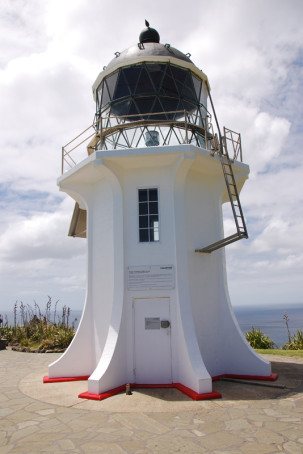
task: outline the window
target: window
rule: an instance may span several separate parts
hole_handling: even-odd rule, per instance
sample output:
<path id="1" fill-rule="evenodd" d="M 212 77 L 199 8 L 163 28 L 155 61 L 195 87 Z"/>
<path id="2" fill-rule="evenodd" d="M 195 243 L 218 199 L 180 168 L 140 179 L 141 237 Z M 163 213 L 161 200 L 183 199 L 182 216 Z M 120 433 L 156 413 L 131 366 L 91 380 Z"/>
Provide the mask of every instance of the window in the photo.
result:
<path id="1" fill-rule="evenodd" d="M 158 188 L 149 188 L 147 189 L 139 189 L 138 192 L 139 216 L 139 242 L 159 242 L 159 220 L 158 197 Z"/>

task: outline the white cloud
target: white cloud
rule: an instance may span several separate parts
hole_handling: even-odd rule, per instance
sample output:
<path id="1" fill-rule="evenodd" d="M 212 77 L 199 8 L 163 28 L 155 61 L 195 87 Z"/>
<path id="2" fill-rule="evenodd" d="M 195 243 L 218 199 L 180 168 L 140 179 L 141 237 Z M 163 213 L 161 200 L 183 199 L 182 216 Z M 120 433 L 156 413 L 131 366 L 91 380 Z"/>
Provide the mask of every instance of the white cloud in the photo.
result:
<path id="1" fill-rule="evenodd" d="M 60 173 L 62 146 L 93 122 L 94 108 L 91 87 L 100 70 L 114 57 L 114 53 L 137 43 L 146 18 L 160 32 L 161 40 L 192 54 L 192 60 L 208 74 L 220 125 L 241 132 L 245 162 L 251 166 L 251 175 L 240 195 L 251 238 L 227 247 L 227 266 L 232 297 L 239 305 L 245 291 L 249 301 L 298 301 L 302 292 L 302 233 L 303 229 L 302 200 L 302 118 L 303 74 L 302 55 L 303 30 L 301 23 L 303 4 L 301 0 L 258 0 L 247 2 L 240 0 L 223 1 L 190 0 L 186 3 L 173 1 L 144 4 L 136 0 L 130 4 L 125 2 L 37 0 L 3 0 L 0 11 L 0 37 L 2 44 L 0 63 L 0 152 L 1 156 L 0 183 L 2 229 L 0 233 L 0 266 L 2 270 L 0 306 L 9 305 L 19 298 L 51 294 L 80 308 L 83 303 L 85 284 L 85 241 L 66 237 L 73 205 L 72 201 L 58 192 L 56 180 Z M 225 224 L 226 231 L 233 231 L 232 221 L 228 219 Z"/>

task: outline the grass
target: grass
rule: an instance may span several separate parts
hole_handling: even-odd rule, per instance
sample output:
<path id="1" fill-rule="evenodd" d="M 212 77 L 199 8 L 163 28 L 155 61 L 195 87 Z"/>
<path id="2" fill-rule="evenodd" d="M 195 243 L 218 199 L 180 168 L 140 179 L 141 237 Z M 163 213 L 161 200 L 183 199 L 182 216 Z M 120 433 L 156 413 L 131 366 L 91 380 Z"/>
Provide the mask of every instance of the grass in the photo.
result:
<path id="1" fill-rule="evenodd" d="M 57 312 L 57 305 L 58 301 L 55 303 L 54 310 L 52 310 L 52 299 L 49 297 L 44 311 L 42 311 L 36 302 L 33 309 L 29 304 L 25 306 L 22 302 L 14 304 L 14 326 L 9 326 L 7 317 L 3 325 L 3 319 L 1 315 L 0 337 L 7 339 L 9 345 L 28 351 L 37 351 L 39 352 L 65 350 L 73 339 L 75 333 L 74 322 L 70 324 L 70 308 L 63 306 L 61 316 Z"/>
<path id="2" fill-rule="evenodd" d="M 273 349 L 255 349 L 256 352 L 263 355 L 263 354 L 266 355 L 266 354 L 279 356 L 290 357 L 294 357 L 303 358 L 303 350 L 291 350 Z"/>

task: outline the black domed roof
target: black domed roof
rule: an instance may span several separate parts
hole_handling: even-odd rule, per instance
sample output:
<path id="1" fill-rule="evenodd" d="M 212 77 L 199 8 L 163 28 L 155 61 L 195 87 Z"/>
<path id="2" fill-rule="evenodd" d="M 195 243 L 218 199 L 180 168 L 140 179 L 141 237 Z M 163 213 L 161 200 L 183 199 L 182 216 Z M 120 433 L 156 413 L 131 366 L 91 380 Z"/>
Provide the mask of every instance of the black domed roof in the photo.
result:
<path id="1" fill-rule="evenodd" d="M 148 26 L 149 22 L 145 20 L 146 28 L 140 33 L 139 40 L 140 42 L 136 45 L 130 47 L 120 53 L 116 52 L 116 57 L 110 61 L 106 68 L 107 70 L 117 65 L 122 66 L 127 66 L 128 60 L 141 59 L 147 57 L 149 61 L 153 57 L 172 57 L 189 63 L 193 63 L 188 56 L 177 49 L 167 44 L 164 45 L 160 43 L 160 37 L 158 31 Z"/>
<path id="2" fill-rule="evenodd" d="M 118 64 L 122 66 L 126 65 L 128 60 L 132 60 L 138 58 L 142 59 L 142 57 L 173 57 L 180 60 L 190 63 L 192 63 L 189 57 L 177 49 L 171 46 L 158 43 L 154 42 L 147 42 L 139 46 L 137 45 L 132 46 L 122 52 L 109 62 L 106 69 L 110 69 Z"/>
<path id="3" fill-rule="evenodd" d="M 149 24 L 150 23 L 146 20 L 145 19 L 145 24 L 147 28 L 145 29 L 141 32 L 139 37 L 139 41 L 141 44 L 146 43 L 154 42 L 155 43 L 159 43 L 160 41 L 160 36 L 156 29 L 150 27 Z"/>

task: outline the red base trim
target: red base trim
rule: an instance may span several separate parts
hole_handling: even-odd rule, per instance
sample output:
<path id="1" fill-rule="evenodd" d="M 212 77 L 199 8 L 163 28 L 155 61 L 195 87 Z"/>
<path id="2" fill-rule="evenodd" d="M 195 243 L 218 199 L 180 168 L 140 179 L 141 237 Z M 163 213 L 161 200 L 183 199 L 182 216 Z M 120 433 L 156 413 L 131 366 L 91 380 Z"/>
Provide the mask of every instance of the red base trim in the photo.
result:
<path id="1" fill-rule="evenodd" d="M 44 376 L 43 379 L 43 383 L 51 383 L 66 382 L 79 381 L 83 381 L 88 380 L 89 376 L 68 377 L 49 378 L 48 376 Z"/>
<path id="2" fill-rule="evenodd" d="M 221 398 L 222 397 L 221 393 L 214 391 L 207 393 L 202 393 L 200 394 L 189 388 L 185 386 L 180 383 L 176 383 L 175 382 L 174 387 L 186 395 L 196 401 L 201 400 L 205 400 Z"/>
<path id="3" fill-rule="evenodd" d="M 221 379 L 222 378 L 231 378 L 249 380 L 271 381 L 276 381 L 279 375 L 275 373 L 272 373 L 272 374 L 268 376 L 252 375 L 231 374 L 224 374 L 212 377 L 212 381 L 217 381 Z"/>
<path id="4" fill-rule="evenodd" d="M 204 393 L 200 394 L 189 388 L 185 386 L 180 383 L 164 384 L 140 384 L 132 383 L 130 385 L 132 389 L 165 388 L 176 388 L 184 394 L 196 401 L 203 400 L 221 398 L 222 396 L 221 394 L 215 391 L 208 393 Z M 81 398 L 100 401 L 113 396 L 121 392 L 125 391 L 127 385 L 122 385 L 122 386 L 109 390 L 105 393 L 97 394 L 86 392 L 79 394 L 78 397 Z"/>
<path id="5" fill-rule="evenodd" d="M 79 398 L 94 400 L 96 400 L 100 401 L 113 396 L 121 392 L 125 391 L 126 387 L 126 385 L 122 385 L 118 387 L 117 387 L 100 394 L 96 394 L 87 392 L 84 392 L 78 395 Z"/>
<path id="6" fill-rule="evenodd" d="M 214 391 L 207 393 L 202 393 L 200 394 L 180 383 L 162 384 L 140 384 L 132 383 L 130 387 L 134 389 L 163 388 L 175 388 L 195 401 L 220 398 L 223 396 L 218 392 Z M 229 374 L 224 374 L 212 377 L 212 381 L 217 381 L 223 378 L 230 378 L 250 380 L 276 381 L 279 375 L 273 373 L 268 376 L 251 375 Z M 84 392 L 78 395 L 79 398 L 94 400 L 100 401 L 113 396 L 126 390 L 126 384 L 125 384 L 100 394 L 96 394 L 87 392 Z M 89 376 L 69 377 L 50 378 L 46 375 L 43 379 L 43 383 L 57 383 L 62 382 L 83 381 L 88 380 Z"/>

